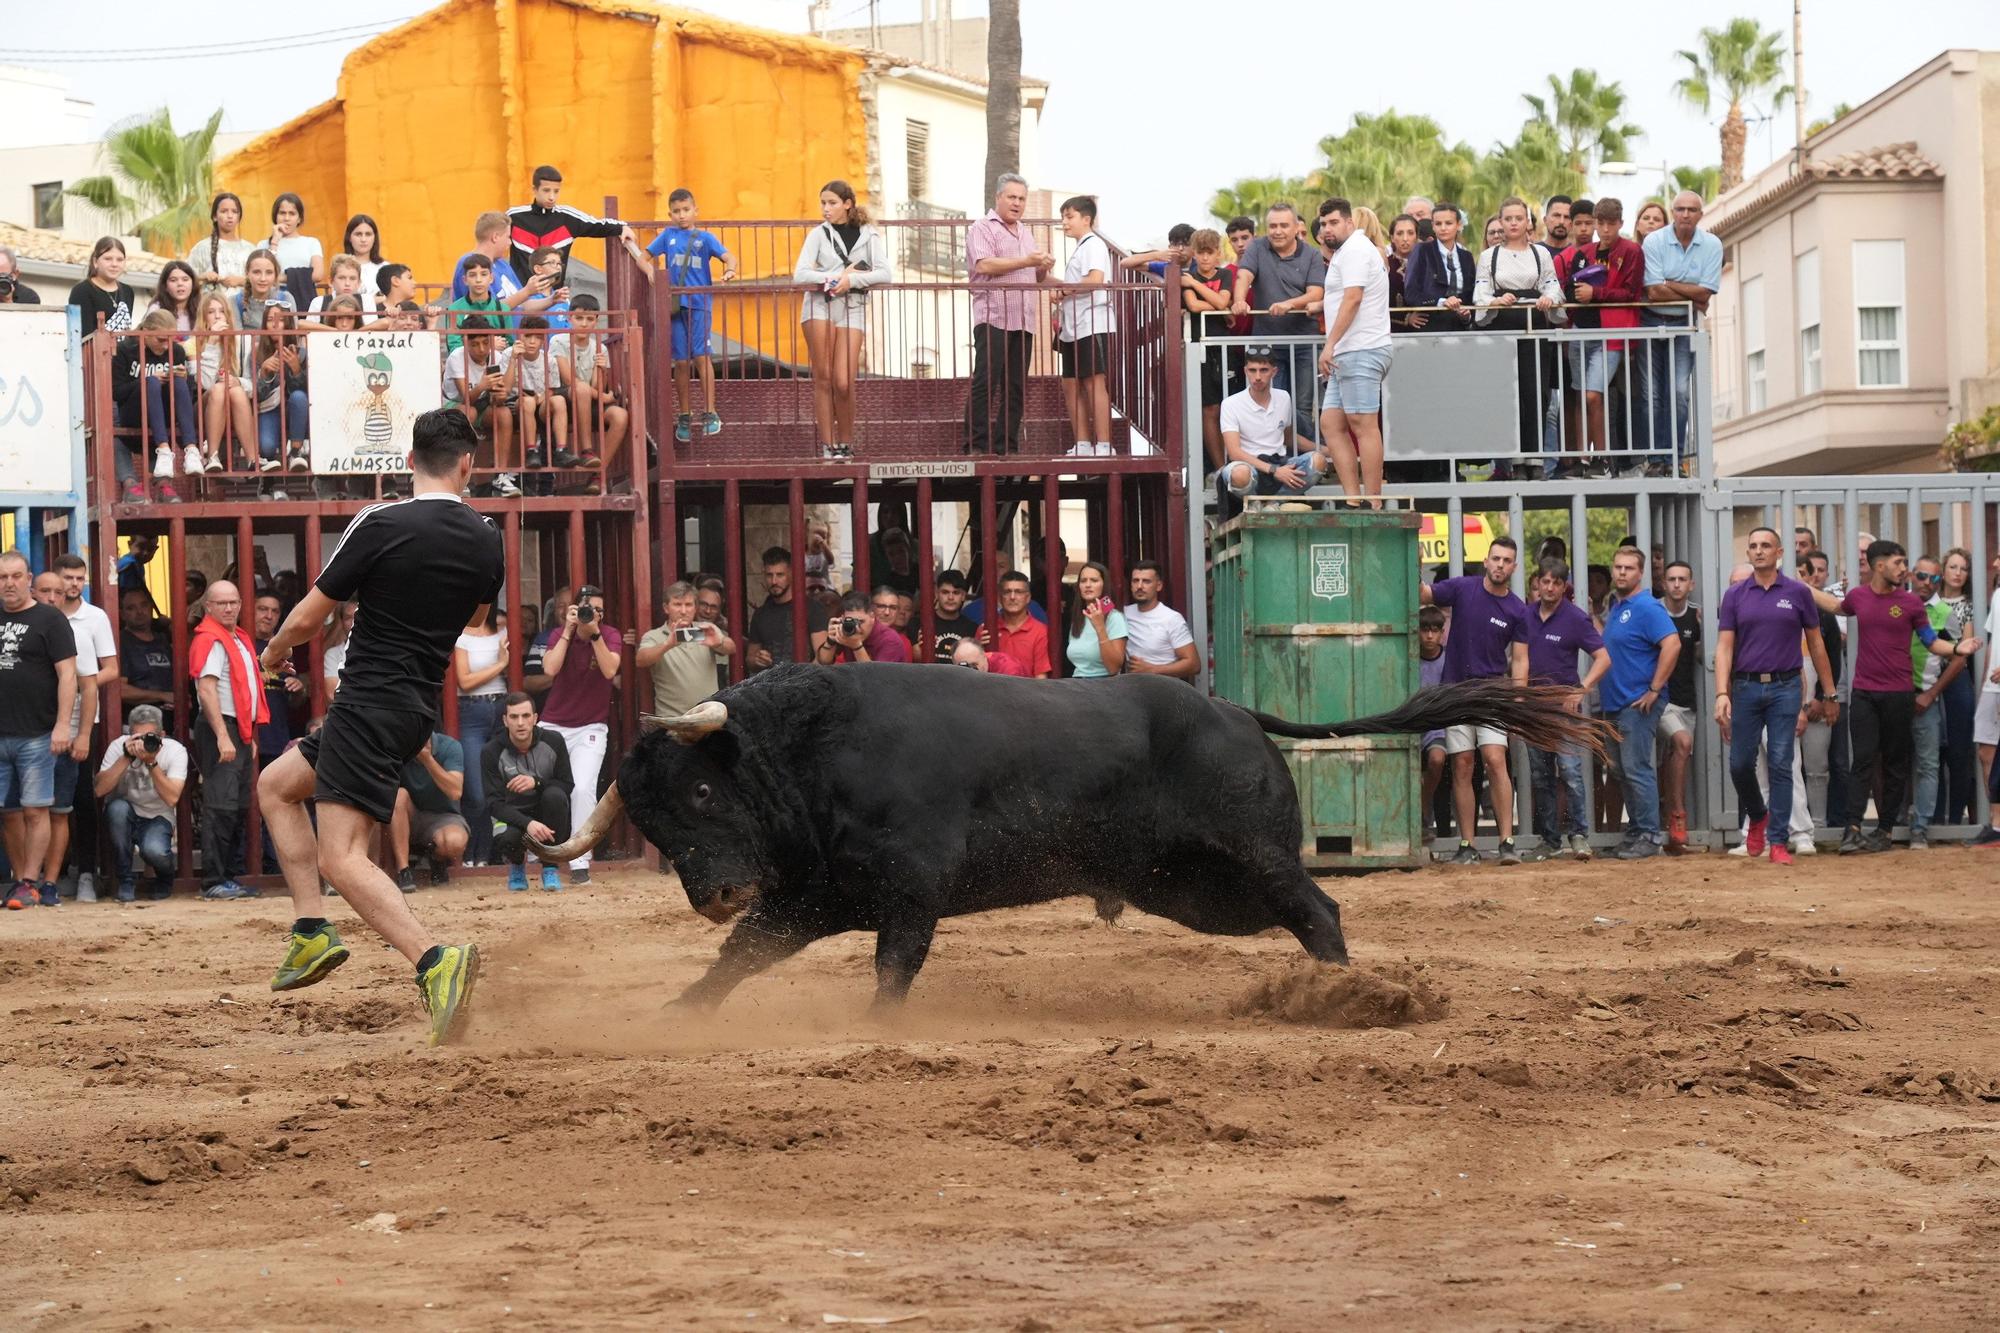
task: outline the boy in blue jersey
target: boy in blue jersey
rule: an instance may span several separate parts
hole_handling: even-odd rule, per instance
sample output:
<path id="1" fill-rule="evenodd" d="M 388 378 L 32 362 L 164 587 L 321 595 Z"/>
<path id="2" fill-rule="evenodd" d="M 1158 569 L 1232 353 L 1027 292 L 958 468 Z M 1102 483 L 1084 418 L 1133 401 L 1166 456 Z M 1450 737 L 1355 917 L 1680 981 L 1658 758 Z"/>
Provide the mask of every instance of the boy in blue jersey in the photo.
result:
<path id="1" fill-rule="evenodd" d="M 708 288 L 711 284 L 712 264 L 722 264 L 721 282 L 729 282 L 737 276 L 733 258 L 715 234 L 695 228 L 696 204 L 691 190 L 678 187 L 669 197 L 669 216 L 672 224 L 647 246 L 648 254 L 664 257 L 670 283 L 677 288 Z M 722 422 L 715 409 L 715 383 L 710 351 L 711 297 L 697 292 L 682 291 L 671 324 L 672 357 L 678 406 L 685 409 L 691 401 L 691 372 L 698 366 L 706 408 L 701 421 L 702 434 L 712 436 L 720 433 Z M 683 409 L 676 416 L 675 438 L 682 443 L 690 440 L 693 426 L 691 412 Z M 646 269 L 650 281 L 655 270 Z"/>

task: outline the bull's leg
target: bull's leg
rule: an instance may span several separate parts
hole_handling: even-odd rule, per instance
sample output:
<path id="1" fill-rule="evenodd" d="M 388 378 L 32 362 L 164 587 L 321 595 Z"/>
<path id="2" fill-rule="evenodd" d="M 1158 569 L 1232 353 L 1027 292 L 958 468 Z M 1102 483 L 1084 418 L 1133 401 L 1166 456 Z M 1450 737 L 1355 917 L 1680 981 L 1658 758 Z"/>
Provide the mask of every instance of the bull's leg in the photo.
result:
<path id="1" fill-rule="evenodd" d="M 776 919 L 753 912 L 739 920 L 722 945 L 718 957 L 707 973 L 687 988 L 673 1003 L 703 1009 L 714 1009 L 741 982 L 792 955 L 829 933 L 800 922 Z"/>
<path id="2" fill-rule="evenodd" d="M 1312 957 L 1320 961 L 1346 965 L 1349 960 L 1340 923 L 1339 906 L 1302 870 L 1297 870 L 1269 885 L 1263 892 L 1279 922 L 1294 934 Z"/>
<path id="3" fill-rule="evenodd" d="M 935 933 L 936 918 L 918 918 L 884 924 L 878 930 L 876 955 L 877 993 L 872 1007 L 877 1011 L 901 1005 L 926 958 Z"/>

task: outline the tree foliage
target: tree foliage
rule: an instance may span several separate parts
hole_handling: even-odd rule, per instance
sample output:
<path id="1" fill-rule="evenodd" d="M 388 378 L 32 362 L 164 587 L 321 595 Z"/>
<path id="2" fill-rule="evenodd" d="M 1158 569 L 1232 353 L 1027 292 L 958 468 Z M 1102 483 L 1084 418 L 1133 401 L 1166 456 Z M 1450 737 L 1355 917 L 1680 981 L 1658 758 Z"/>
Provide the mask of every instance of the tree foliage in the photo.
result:
<path id="1" fill-rule="evenodd" d="M 1741 182 L 1747 129 L 1744 106 L 1747 101 L 1756 112 L 1780 108 L 1795 91 L 1785 77 L 1782 35 L 1748 18 L 1738 18 L 1721 28 L 1703 28 L 1698 35 L 1698 51 L 1680 50 L 1675 57 L 1686 64 L 1687 72 L 1674 85 L 1674 90 L 1685 102 L 1707 115 L 1716 101 L 1724 102 L 1727 108 L 1719 132 L 1721 152 L 1721 188 L 1726 190 Z"/>
<path id="2" fill-rule="evenodd" d="M 1686 165 L 1674 167 L 1671 173 L 1675 191 L 1691 191 L 1699 195 L 1705 203 L 1713 200 L 1720 192 L 1721 167 L 1712 164 L 1699 167 Z"/>
<path id="3" fill-rule="evenodd" d="M 200 129 L 183 134 L 176 131 L 169 110 L 163 107 L 152 114 L 122 122 L 107 133 L 99 150 L 105 173 L 77 180 L 65 192 L 109 214 L 120 231 L 134 231 L 148 249 L 172 253 L 205 220 L 213 185 L 213 148 L 223 114 L 219 108 Z"/>
<path id="4" fill-rule="evenodd" d="M 1532 120 L 1552 128 L 1572 172 L 1586 174 L 1595 160 L 1627 159 L 1632 144 L 1643 135 L 1643 129 L 1625 119 L 1625 95 L 1619 82 L 1601 80 L 1595 70 L 1576 68 L 1565 81 L 1553 74 L 1547 76 L 1548 95 L 1525 94 L 1523 99 L 1533 111 Z"/>

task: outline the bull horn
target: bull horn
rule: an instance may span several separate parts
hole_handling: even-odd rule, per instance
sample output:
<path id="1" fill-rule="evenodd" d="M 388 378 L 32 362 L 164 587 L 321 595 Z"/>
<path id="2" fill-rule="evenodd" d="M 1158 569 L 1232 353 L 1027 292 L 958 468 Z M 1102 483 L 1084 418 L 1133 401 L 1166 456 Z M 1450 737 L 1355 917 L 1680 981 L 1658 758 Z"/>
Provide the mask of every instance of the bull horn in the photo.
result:
<path id="1" fill-rule="evenodd" d="M 673 715 L 656 714 L 644 716 L 641 723 L 648 730 L 665 730 L 682 744 L 691 744 L 708 734 L 721 730 L 726 724 L 728 717 L 726 705 L 718 700 L 710 699 L 699 704 L 685 714 Z"/>
<path id="2" fill-rule="evenodd" d="M 580 829 L 568 841 L 553 847 L 528 839 L 528 845 L 538 858 L 549 864 L 559 864 L 573 859 L 598 843 L 624 810 L 624 802 L 615 781 L 608 788 Z"/>

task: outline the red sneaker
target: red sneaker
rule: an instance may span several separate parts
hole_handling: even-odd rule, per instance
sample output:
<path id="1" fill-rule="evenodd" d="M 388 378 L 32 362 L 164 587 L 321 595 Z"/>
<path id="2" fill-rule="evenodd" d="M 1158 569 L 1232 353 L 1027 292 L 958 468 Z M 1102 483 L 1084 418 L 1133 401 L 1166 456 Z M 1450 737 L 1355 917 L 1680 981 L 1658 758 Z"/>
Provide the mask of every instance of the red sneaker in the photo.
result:
<path id="1" fill-rule="evenodd" d="M 34 901 L 34 888 L 24 882 L 16 882 L 7 892 L 4 904 L 5 910 L 23 910 Z"/>
<path id="2" fill-rule="evenodd" d="M 1750 823 L 1748 827 L 1745 842 L 1748 856 L 1755 858 L 1764 855 L 1766 848 L 1766 836 L 1768 821 L 1768 814 Z"/>
<path id="3" fill-rule="evenodd" d="M 1772 842 L 1769 848 L 1769 855 L 1773 865 L 1792 865 L 1795 857 L 1783 842 Z"/>

